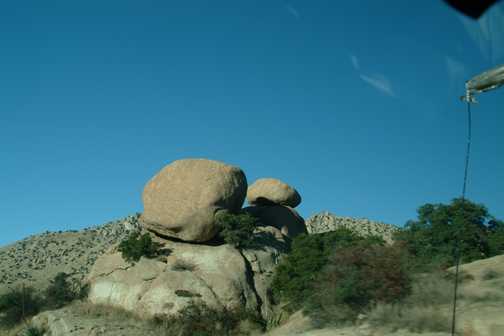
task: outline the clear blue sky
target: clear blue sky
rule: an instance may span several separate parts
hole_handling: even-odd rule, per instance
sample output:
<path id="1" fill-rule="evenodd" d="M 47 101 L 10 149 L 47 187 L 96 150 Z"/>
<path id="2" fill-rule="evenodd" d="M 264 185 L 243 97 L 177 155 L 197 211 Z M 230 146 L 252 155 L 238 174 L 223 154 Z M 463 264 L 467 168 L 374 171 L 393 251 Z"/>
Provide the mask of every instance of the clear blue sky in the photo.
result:
<path id="1" fill-rule="evenodd" d="M 416 208 L 427 202 L 447 202 L 460 195 L 465 151 L 466 122 L 465 105 L 458 100 L 467 79 L 495 65 L 504 63 L 504 5 L 503 1 L 478 22 L 465 19 L 439 1 L 388 1 L 386 6 L 376 1 L 282 1 L 278 0 L 166 1 L 22 1 L 0 2 L 0 179 L 1 245 L 44 231 L 77 229 L 111 220 L 142 210 L 141 195 L 145 182 L 170 161 L 190 157 L 212 158 L 242 167 L 250 183 L 261 177 L 277 177 L 297 187 L 304 200 L 298 209 L 305 218 L 324 209 L 343 216 L 365 217 L 399 225 L 416 217 Z M 473 148 L 467 197 L 486 205 L 492 214 L 504 219 L 504 88 L 478 96 L 481 104 L 474 106 Z"/>

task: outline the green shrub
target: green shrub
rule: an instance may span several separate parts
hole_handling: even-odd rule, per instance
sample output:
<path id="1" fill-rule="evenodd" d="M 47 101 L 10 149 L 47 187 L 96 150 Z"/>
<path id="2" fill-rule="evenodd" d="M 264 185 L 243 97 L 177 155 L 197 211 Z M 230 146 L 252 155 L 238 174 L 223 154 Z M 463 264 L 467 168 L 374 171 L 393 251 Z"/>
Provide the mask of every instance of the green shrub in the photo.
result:
<path id="1" fill-rule="evenodd" d="M 41 310 L 42 304 L 42 300 L 36 293 L 32 287 L 22 287 L 14 289 L 10 292 L 0 296 L 0 325 L 9 328 L 25 320 L 29 317 L 36 315 Z"/>
<path id="2" fill-rule="evenodd" d="M 274 300 L 278 302 L 282 300 L 287 301 L 289 304 L 286 308 L 292 311 L 301 308 L 305 302 L 307 297 L 313 296 L 314 291 L 313 284 L 315 283 L 317 275 L 327 263 L 330 256 L 337 251 L 343 248 L 360 244 L 364 246 L 368 246 L 376 244 L 382 245 L 384 241 L 376 237 L 369 237 L 365 238 L 358 236 L 351 231 L 345 228 L 341 228 L 334 231 L 311 235 L 303 234 L 293 239 L 290 253 L 281 261 L 276 270 L 272 281 L 271 288 Z"/>
<path id="3" fill-rule="evenodd" d="M 257 226 L 257 219 L 251 215 L 247 213 L 231 214 L 233 213 L 220 213 L 216 218 L 219 231 L 218 236 L 227 243 L 241 249 L 251 247 L 253 242 L 253 234 L 254 230 Z"/>
<path id="4" fill-rule="evenodd" d="M 399 248 L 390 246 L 374 245 L 369 246 L 362 244 L 339 249 L 329 258 L 327 264 L 317 278 L 314 293 L 306 299 L 307 303 L 303 310 L 321 325 L 331 322 L 336 323 L 344 321 L 352 321 L 360 314 L 376 303 L 395 303 L 404 299 L 411 291 L 411 281 L 405 264 L 404 251 Z"/>
<path id="5" fill-rule="evenodd" d="M 488 237 L 491 255 L 497 255 L 504 254 L 504 221 L 500 221 L 495 219 L 492 219 L 489 224 L 489 239 Z"/>
<path id="6" fill-rule="evenodd" d="M 129 262 L 135 262 L 139 260 L 143 256 L 148 258 L 152 258 L 156 257 L 159 253 L 160 244 L 152 241 L 152 239 L 148 233 L 146 233 L 140 236 L 140 232 L 134 232 L 126 239 L 122 241 L 119 245 L 118 250 L 122 253 L 122 257 Z"/>
<path id="7" fill-rule="evenodd" d="M 55 277 L 51 282 L 51 283 L 45 291 L 45 303 L 46 307 L 50 309 L 56 309 L 60 308 L 74 300 L 79 296 L 72 290 L 71 283 L 67 280 L 69 275 L 63 272 L 59 272 Z"/>

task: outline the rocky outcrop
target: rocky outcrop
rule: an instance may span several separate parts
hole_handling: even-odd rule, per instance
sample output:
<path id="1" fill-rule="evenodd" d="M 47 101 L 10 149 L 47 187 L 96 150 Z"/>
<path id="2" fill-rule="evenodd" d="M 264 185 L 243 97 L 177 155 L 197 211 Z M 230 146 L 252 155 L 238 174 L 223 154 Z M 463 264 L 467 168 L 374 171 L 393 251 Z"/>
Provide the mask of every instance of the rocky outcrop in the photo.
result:
<path id="1" fill-rule="evenodd" d="M 235 212 L 240 210 L 246 196 L 247 184 L 245 175 L 240 168 L 228 165 L 221 162 L 203 159 L 185 159 L 175 161 L 165 167 L 146 184 L 143 194 L 144 211 L 140 219 L 144 227 L 159 234 L 191 242 L 203 242 L 211 240 L 216 235 L 215 215 L 221 211 Z"/>
<path id="2" fill-rule="evenodd" d="M 333 231 L 341 227 L 347 228 L 359 235 L 364 236 L 376 235 L 382 237 L 386 243 L 392 243 L 393 239 L 393 235 L 398 229 L 396 226 L 379 222 L 372 221 L 367 219 L 357 219 L 349 217 L 343 217 L 337 216 L 328 212 L 321 212 L 323 213 L 316 214 L 307 219 L 306 226 L 308 233 L 313 234 Z"/>
<path id="3" fill-rule="evenodd" d="M 254 249 L 241 251 L 227 244 L 216 246 L 171 241 L 153 237 L 158 243 L 162 244 L 166 254 L 156 259 L 143 258 L 133 265 L 126 263 L 118 252 L 111 251 L 98 259 L 88 278 L 90 286 L 89 300 L 94 304 L 103 304 L 115 306 L 133 312 L 140 317 L 167 316 L 175 316 L 192 301 L 205 302 L 209 307 L 219 310 L 226 309 L 233 310 L 245 308 L 261 312 L 264 318 L 268 317 L 271 305 L 267 290 L 275 266 L 286 250 L 285 242 L 278 229 L 271 227 L 258 227 L 254 235 Z"/>
<path id="4" fill-rule="evenodd" d="M 288 206 L 274 205 L 265 205 L 263 206 L 252 206 L 244 208 L 243 211 L 259 219 L 259 221 L 265 225 L 274 227 L 280 230 L 282 234 L 291 238 L 295 237 L 300 234 L 307 232 L 304 220 L 297 212 L 296 210 Z"/>
<path id="5" fill-rule="evenodd" d="M 270 205 L 274 204 L 287 206 L 294 208 L 301 203 L 301 197 L 295 189 L 287 184 L 277 179 L 271 178 L 262 178 L 255 181 L 247 190 L 247 200 L 250 205 Z"/>

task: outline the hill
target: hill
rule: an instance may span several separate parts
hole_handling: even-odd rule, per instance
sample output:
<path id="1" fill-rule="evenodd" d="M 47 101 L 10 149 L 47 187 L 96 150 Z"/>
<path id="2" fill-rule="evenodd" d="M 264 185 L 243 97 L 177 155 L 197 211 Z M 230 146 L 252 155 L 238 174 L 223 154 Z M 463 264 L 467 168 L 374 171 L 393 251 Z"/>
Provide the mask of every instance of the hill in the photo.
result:
<path id="1" fill-rule="evenodd" d="M 53 279 L 58 272 L 64 272 L 68 274 L 76 281 L 81 281 L 89 272 L 97 258 L 113 245 L 121 241 L 131 232 L 139 229 L 138 215 L 131 215 L 124 218 L 108 222 L 102 225 L 94 226 L 82 230 L 51 232 L 47 231 L 38 235 L 33 235 L 9 245 L 0 248 L 0 295 L 4 294 L 11 288 L 23 284 L 39 289 L 47 288 L 50 279 Z"/>

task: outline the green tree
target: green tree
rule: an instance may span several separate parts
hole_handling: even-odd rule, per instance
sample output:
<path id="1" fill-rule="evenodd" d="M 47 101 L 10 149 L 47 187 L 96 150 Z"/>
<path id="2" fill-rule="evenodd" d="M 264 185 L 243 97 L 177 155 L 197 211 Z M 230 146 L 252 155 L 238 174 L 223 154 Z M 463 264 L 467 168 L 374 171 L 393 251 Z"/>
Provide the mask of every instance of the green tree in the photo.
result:
<path id="1" fill-rule="evenodd" d="M 489 223 L 489 243 L 491 254 L 494 255 L 504 254 L 504 222 L 496 219 L 492 219 Z"/>
<path id="2" fill-rule="evenodd" d="M 491 233 L 488 224 L 492 218 L 485 206 L 457 198 L 447 205 L 443 204 L 425 204 L 418 209 L 418 220 L 408 221 L 404 228 L 396 234 L 395 239 L 404 243 L 410 253 L 415 256 L 422 265 L 434 264 L 444 267 L 453 265 L 455 244 L 457 240 L 463 262 L 467 262 L 488 257 L 494 255 L 491 248 L 489 238 Z"/>
<path id="3" fill-rule="evenodd" d="M 59 272 L 55 277 L 51 282 L 51 283 L 46 290 L 45 293 L 46 306 L 51 309 L 57 309 L 62 307 L 77 298 L 77 294 L 72 289 L 71 283 L 67 280 L 69 275 L 63 272 Z"/>
<path id="4" fill-rule="evenodd" d="M 233 213 L 223 213 L 218 215 L 216 219 L 219 230 L 219 236 L 227 243 L 241 249 L 251 247 L 253 243 L 253 233 L 258 224 L 258 219 L 247 213 L 231 214 Z"/>

